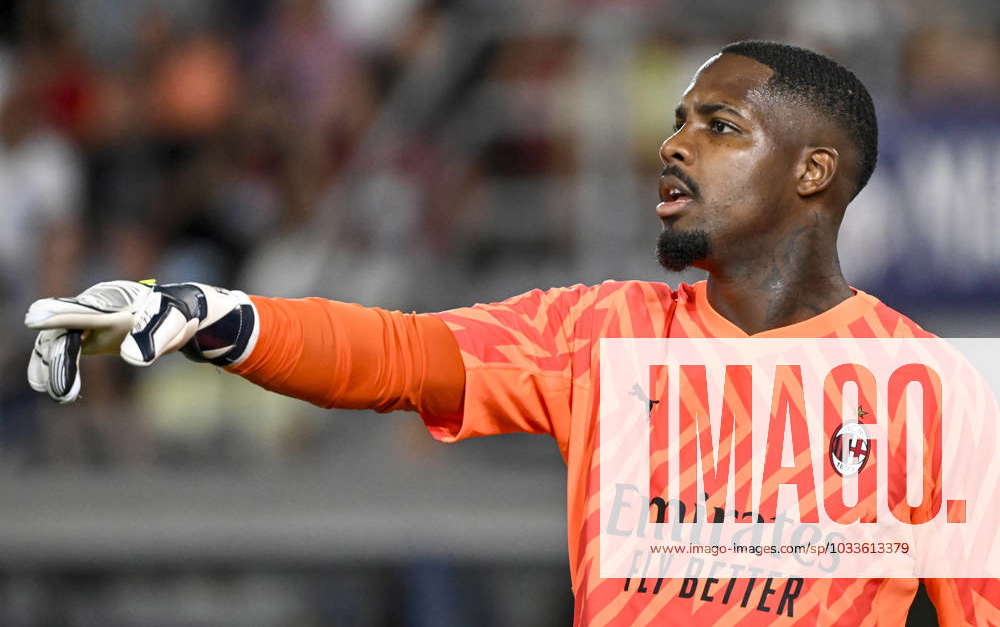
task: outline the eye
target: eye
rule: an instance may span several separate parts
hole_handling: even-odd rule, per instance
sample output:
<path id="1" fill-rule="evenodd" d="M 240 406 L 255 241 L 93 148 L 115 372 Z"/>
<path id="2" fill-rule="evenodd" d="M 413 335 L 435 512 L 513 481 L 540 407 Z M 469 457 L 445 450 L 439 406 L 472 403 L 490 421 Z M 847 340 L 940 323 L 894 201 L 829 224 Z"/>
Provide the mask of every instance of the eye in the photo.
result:
<path id="1" fill-rule="evenodd" d="M 678 132 L 683 126 L 684 124 L 684 120 L 679 119 L 674 122 L 673 129 L 672 129 L 674 133 Z"/>
<path id="2" fill-rule="evenodd" d="M 729 123 L 719 119 L 712 119 L 709 125 L 712 132 L 719 134 L 738 132 L 736 127 Z"/>

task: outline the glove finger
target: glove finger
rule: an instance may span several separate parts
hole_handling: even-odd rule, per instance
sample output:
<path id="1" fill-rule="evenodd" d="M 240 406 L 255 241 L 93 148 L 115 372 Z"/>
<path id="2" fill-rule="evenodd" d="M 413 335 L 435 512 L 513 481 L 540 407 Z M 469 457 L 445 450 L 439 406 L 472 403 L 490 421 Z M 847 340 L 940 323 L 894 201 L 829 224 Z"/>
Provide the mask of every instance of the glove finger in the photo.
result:
<path id="1" fill-rule="evenodd" d="M 82 330 L 68 330 L 55 338 L 50 351 L 48 393 L 52 398 L 60 403 L 71 403 L 78 398 L 81 387 L 81 380 L 79 368 L 82 340 Z"/>
<path id="2" fill-rule="evenodd" d="M 27 327 L 35 329 L 88 329 L 105 328 L 123 325 L 130 327 L 132 323 L 131 316 L 128 311 L 111 312 L 102 310 L 80 302 L 73 298 L 47 298 L 33 302 L 25 315 L 24 323 Z"/>
<path id="3" fill-rule="evenodd" d="M 76 297 L 64 298 L 49 298 L 38 300 L 30 306 L 25 318 L 25 324 L 32 328 L 67 328 L 98 329 L 113 326 L 122 328 L 115 329 L 123 336 L 132 328 L 131 312 L 134 303 L 153 290 L 149 285 L 132 281 L 117 280 L 95 284 Z"/>
<path id="4" fill-rule="evenodd" d="M 35 391 L 48 393 L 50 397 L 61 403 L 70 403 L 77 399 L 81 386 L 81 379 L 79 371 L 79 362 L 81 351 L 82 331 L 58 329 L 41 331 L 38 336 L 29 361 L 27 376 L 29 384 Z"/>
<path id="5" fill-rule="evenodd" d="M 188 319 L 182 312 L 159 292 L 151 292 L 138 315 L 136 324 L 132 331 L 121 344 L 120 355 L 127 362 L 136 366 L 148 366 L 162 355 L 177 350 L 191 339 L 197 330 L 198 318 Z"/>
<path id="6" fill-rule="evenodd" d="M 38 334 L 30 357 L 27 372 L 27 380 L 32 389 L 38 392 L 48 392 L 49 371 L 48 367 L 49 359 L 49 352 L 53 340 L 62 330 L 44 330 Z"/>

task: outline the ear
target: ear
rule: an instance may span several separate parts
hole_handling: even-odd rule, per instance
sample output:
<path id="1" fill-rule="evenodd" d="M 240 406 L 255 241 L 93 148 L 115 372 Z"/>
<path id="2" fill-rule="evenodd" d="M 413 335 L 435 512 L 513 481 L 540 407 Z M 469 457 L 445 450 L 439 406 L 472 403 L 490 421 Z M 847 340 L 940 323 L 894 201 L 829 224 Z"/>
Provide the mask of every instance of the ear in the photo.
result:
<path id="1" fill-rule="evenodd" d="M 799 195 L 805 197 L 814 195 L 830 187 L 838 168 L 839 162 L 839 152 L 833 147 L 810 147 L 805 150 L 796 170 L 797 178 L 797 191 Z"/>

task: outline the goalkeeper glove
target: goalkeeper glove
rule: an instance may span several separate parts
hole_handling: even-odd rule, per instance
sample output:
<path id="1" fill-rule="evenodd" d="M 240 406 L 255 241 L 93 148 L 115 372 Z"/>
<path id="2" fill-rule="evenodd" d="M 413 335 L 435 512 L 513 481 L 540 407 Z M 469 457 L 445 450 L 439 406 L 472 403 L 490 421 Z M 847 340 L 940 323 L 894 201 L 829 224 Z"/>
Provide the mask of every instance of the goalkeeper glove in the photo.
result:
<path id="1" fill-rule="evenodd" d="M 25 317 L 26 326 L 39 331 L 29 363 L 27 375 L 29 383 L 35 391 L 46 392 L 59 403 L 70 403 L 78 398 L 81 386 L 79 359 L 81 354 L 119 353 L 126 362 L 138 366 L 150 365 L 163 354 L 179 350 L 191 359 L 223 366 L 237 363 L 250 353 L 256 341 L 257 326 L 255 309 L 246 294 L 196 283 L 153 285 L 129 281 L 111 281 L 96 284 L 74 298 L 48 298 L 37 301 L 31 305 Z"/>

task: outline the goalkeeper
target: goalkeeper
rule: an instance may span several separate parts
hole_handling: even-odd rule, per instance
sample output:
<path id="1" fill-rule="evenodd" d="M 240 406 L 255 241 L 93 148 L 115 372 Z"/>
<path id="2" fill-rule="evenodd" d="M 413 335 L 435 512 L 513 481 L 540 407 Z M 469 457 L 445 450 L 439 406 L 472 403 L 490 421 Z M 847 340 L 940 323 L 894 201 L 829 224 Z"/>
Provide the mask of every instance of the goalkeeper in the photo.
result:
<path id="1" fill-rule="evenodd" d="M 658 282 L 625 281 L 530 292 L 503 302 L 431 314 L 405 314 L 319 299 L 284 300 L 259 297 L 194 283 L 158 285 L 116 281 L 95 285 L 75 298 L 44 299 L 31 306 L 25 323 L 40 331 L 29 365 L 29 384 L 61 402 L 72 402 L 81 390 L 78 360 L 81 353 L 118 352 L 127 362 L 145 367 L 172 350 L 215 364 L 271 390 L 328 407 L 416 410 L 436 439 L 450 442 L 473 436 L 513 432 L 546 433 L 555 439 L 567 466 L 567 528 L 576 625 L 901 625 L 918 586 L 917 578 L 839 579 L 766 578 L 604 579 L 599 572 L 599 342 L 604 337 L 928 337 L 919 326 L 873 297 L 850 287 L 840 271 L 836 239 L 847 205 L 867 183 L 875 165 L 878 141 L 874 109 L 867 91 L 854 75 L 830 59 L 802 49 L 766 42 L 741 42 L 727 46 L 699 70 L 676 110 L 675 132 L 661 146 L 658 260 L 669 271 L 695 266 L 709 271 L 709 280 L 673 288 Z M 943 625 L 982 625 L 1000 612 L 1000 588 L 995 580 L 932 579 L 925 582 Z"/>

